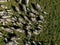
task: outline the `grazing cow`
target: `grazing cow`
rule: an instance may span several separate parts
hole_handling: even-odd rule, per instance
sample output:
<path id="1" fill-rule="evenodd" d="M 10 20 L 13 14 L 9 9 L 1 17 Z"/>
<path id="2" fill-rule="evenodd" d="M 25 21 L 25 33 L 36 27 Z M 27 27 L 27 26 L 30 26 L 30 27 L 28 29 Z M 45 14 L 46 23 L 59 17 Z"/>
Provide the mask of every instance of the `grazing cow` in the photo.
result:
<path id="1" fill-rule="evenodd" d="M 42 45 L 42 43 L 40 42 L 38 42 L 37 45 Z"/>
<path id="2" fill-rule="evenodd" d="M 41 8 L 39 4 L 37 4 L 31 3 L 34 9 L 38 11 L 39 10 L 41 10 Z"/>
<path id="3" fill-rule="evenodd" d="M 23 9 L 25 12 L 26 14 L 27 9 L 26 11 L 26 7 L 23 3 L 22 7 L 23 5 Z"/>
<path id="4" fill-rule="evenodd" d="M 22 4 L 26 4 L 24 5 L 28 6 L 29 0 L 23 0 L 25 1 L 22 0 Z"/>
<path id="5" fill-rule="evenodd" d="M 19 4 L 19 9 L 22 11 L 24 11 L 22 4 Z"/>
<path id="6" fill-rule="evenodd" d="M 15 25 L 11 26 L 15 29 L 19 29 L 20 27 Z"/>
<path id="7" fill-rule="evenodd" d="M 35 41 L 31 41 L 31 45 L 36 45 L 36 42 Z"/>
<path id="8" fill-rule="evenodd" d="M 14 7 L 16 6 L 12 6 L 12 9 L 17 12 L 16 8 Z"/>

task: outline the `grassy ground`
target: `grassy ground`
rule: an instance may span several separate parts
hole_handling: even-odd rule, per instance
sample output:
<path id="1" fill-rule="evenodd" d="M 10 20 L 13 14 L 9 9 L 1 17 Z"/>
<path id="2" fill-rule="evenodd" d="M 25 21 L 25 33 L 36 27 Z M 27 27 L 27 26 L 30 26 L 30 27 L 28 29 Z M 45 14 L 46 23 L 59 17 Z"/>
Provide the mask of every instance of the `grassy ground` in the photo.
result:
<path id="1" fill-rule="evenodd" d="M 59 20 L 60 14 L 60 10 L 59 12 L 60 7 L 59 4 L 60 4 L 59 0 L 40 0 L 42 7 L 43 5 L 44 10 L 48 12 L 50 14 L 46 15 L 45 16 L 46 24 L 46 28 L 44 30 L 39 36 L 40 37 L 37 37 L 38 40 L 42 40 L 47 43 L 44 43 L 48 45 L 49 44 L 52 45 L 50 44 L 51 42 L 52 41 L 53 41 L 57 43 L 57 45 L 60 45 L 60 34 L 58 33 L 60 33 L 59 29 L 60 31 L 59 24 L 60 20 L 59 22 L 60 18 Z M 45 8 L 45 6 L 46 6 L 46 7 Z"/>
<path id="2" fill-rule="evenodd" d="M 58 44 L 56 45 L 60 45 L 60 0 L 39 0 L 41 1 L 37 1 L 41 6 L 42 7 L 44 11 L 48 12 L 50 14 L 46 15 L 41 13 L 45 18 L 46 23 L 44 23 L 44 28 L 43 32 L 39 33 L 41 34 L 37 36 L 36 35 L 34 39 L 38 41 L 43 41 L 44 43 L 44 45 L 49 45 L 50 44 L 51 45 L 51 41 L 55 42 L 56 43 Z M 19 34 L 21 34 L 16 32 L 14 33 L 18 34 L 20 38 L 21 38 L 18 42 L 21 44 L 19 45 L 23 45 L 22 40 L 23 38 L 24 40 L 25 35 L 23 34 L 19 35 Z M 10 0 L 12 1 L 6 4 L 10 9 L 11 7 L 11 5 L 15 5 L 16 7 L 17 3 L 15 2 L 13 1 L 15 0 Z M 0 45 L 4 45 L 4 43 L 2 39 L 0 37 Z M 36 0 L 33 0 L 29 2 L 34 2 Z"/>

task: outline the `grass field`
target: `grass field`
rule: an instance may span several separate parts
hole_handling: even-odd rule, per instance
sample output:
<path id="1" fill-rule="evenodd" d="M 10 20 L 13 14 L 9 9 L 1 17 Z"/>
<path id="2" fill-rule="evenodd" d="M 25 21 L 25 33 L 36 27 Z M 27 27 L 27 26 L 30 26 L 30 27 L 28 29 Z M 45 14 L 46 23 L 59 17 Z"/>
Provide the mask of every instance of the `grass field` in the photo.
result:
<path id="1" fill-rule="evenodd" d="M 53 42 L 57 44 L 58 45 L 60 45 L 60 0 L 41 0 L 39 1 L 35 1 L 38 2 L 39 3 L 44 11 L 48 12 L 48 14 L 46 15 L 42 13 L 41 13 L 44 17 L 46 22 L 43 24 L 43 28 L 44 26 L 43 31 L 44 32 L 42 32 L 37 36 L 33 36 L 36 38 L 33 38 L 34 40 L 39 41 L 43 41 L 44 43 L 44 45 L 54 45 L 50 42 Z M 18 40 L 18 41 L 20 44 L 18 45 L 23 45 L 22 38 L 23 40 L 25 37 L 25 35 L 17 32 L 15 32 L 21 39 L 22 40 Z M 11 5 L 18 6 L 18 2 L 17 4 L 14 0 L 12 0 L 8 3 L 7 1 L 6 5 L 10 8 L 11 8 Z M 1 37 L 0 39 L 0 45 L 4 45 L 5 44 L 2 39 Z M 29 2 L 36 2 L 34 1 L 36 0 L 32 0 Z M 5 35 L 5 32 L 0 29 L 0 31 L 2 31 Z M 13 10 L 13 12 L 14 12 L 14 11 Z M 39 11 L 39 13 L 40 13 L 40 12 Z M 19 35 L 20 34 L 22 35 Z"/>

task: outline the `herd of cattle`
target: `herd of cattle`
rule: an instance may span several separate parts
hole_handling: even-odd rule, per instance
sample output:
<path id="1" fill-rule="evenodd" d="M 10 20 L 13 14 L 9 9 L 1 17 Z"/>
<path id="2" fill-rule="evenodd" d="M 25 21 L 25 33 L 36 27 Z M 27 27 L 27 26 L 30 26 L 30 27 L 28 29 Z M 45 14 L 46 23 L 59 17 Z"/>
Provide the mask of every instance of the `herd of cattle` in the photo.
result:
<path id="1" fill-rule="evenodd" d="M 10 42 L 13 41 L 14 43 L 16 43 L 16 40 L 15 40 L 16 37 L 18 39 L 15 34 L 13 35 L 14 32 L 12 31 L 15 30 L 15 31 L 18 31 L 18 32 L 25 33 L 26 34 L 26 37 L 29 37 L 29 40 L 31 37 L 33 33 L 34 35 L 39 35 L 41 31 L 42 32 L 43 31 L 43 25 L 42 25 L 45 21 L 43 15 L 40 14 L 40 12 L 46 15 L 48 14 L 47 12 L 43 11 L 42 7 L 40 6 L 41 5 L 36 2 L 36 3 L 31 3 L 31 2 L 29 2 L 30 0 L 15 0 L 17 4 L 18 3 L 19 6 L 17 7 L 13 5 L 11 6 L 14 12 L 18 12 L 17 16 L 15 13 L 13 13 L 9 15 L 8 11 L 7 11 L 7 9 L 5 11 L 2 15 L 0 15 L 0 22 L 2 25 L 1 25 L 1 29 L 6 30 L 8 33 L 10 33 L 9 38 L 6 38 L 5 36 L 4 37 L 5 39 L 4 39 L 4 42 L 8 45 L 9 45 L 8 43 Z M 38 41 L 37 43 L 36 41 L 32 40 L 29 41 L 26 39 L 23 40 L 24 45 L 43 45 L 43 41 Z M 29 7 L 29 4 L 31 4 L 32 8 L 31 7 Z M 10 45 L 13 45 L 13 44 L 10 44 Z M 18 45 L 17 43 L 16 45 Z M 9 23 L 11 23 L 9 24 Z M 13 36 L 11 37 L 11 36 Z M 14 37 L 12 38 L 12 37 Z M 11 40 L 11 39 L 13 39 Z M 7 24 L 8 24 L 8 25 Z M 15 45 L 15 44 L 14 45 Z"/>

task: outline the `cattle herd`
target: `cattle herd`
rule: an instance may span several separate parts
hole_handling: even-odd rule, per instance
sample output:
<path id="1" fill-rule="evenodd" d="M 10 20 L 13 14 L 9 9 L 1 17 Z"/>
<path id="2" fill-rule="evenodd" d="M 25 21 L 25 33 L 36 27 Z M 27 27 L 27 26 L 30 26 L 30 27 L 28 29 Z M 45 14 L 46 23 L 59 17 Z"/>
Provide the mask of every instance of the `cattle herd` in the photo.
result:
<path id="1" fill-rule="evenodd" d="M 6 38 L 5 36 L 4 37 L 5 38 L 4 41 L 6 43 L 6 45 L 9 45 L 8 43 L 10 42 L 11 43 L 11 41 L 13 42 L 16 43 L 16 40 L 15 39 L 18 37 L 15 34 L 13 34 L 14 32 L 13 31 L 15 30 L 16 31 L 20 32 L 20 33 L 25 33 L 26 36 L 26 38 L 24 38 L 23 43 L 24 43 L 24 45 L 43 45 L 43 41 L 34 41 L 33 39 L 31 39 L 33 35 L 37 36 L 38 35 L 40 34 L 40 32 L 42 32 L 43 31 L 43 25 L 42 25 L 46 21 L 44 20 L 44 16 L 40 14 L 40 12 L 44 14 L 47 15 L 48 13 L 44 11 L 43 10 L 39 3 L 36 2 L 35 3 L 32 3 L 30 0 L 15 0 L 17 4 L 18 3 L 18 7 L 17 6 L 11 5 L 11 6 L 14 12 L 17 12 L 18 14 L 12 13 L 9 15 L 9 13 L 8 13 L 9 10 L 7 8 L 4 13 L 0 16 L 1 19 L 0 19 L 1 22 L 0 23 L 2 23 L 1 29 L 6 30 L 9 33 L 9 38 Z M 11 44 L 11 45 L 15 45 L 15 44 Z M 28 38 L 27 40 L 26 38 Z M 18 45 L 17 43 L 16 45 Z M 30 6 L 30 5 L 32 5 Z M 2 16 L 2 15 L 4 15 Z M 13 37 L 13 38 L 12 38 Z M 11 39 L 12 39 L 12 40 Z M 14 40 L 13 40 L 14 39 Z M 14 41 L 15 40 L 15 41 Z"/>

